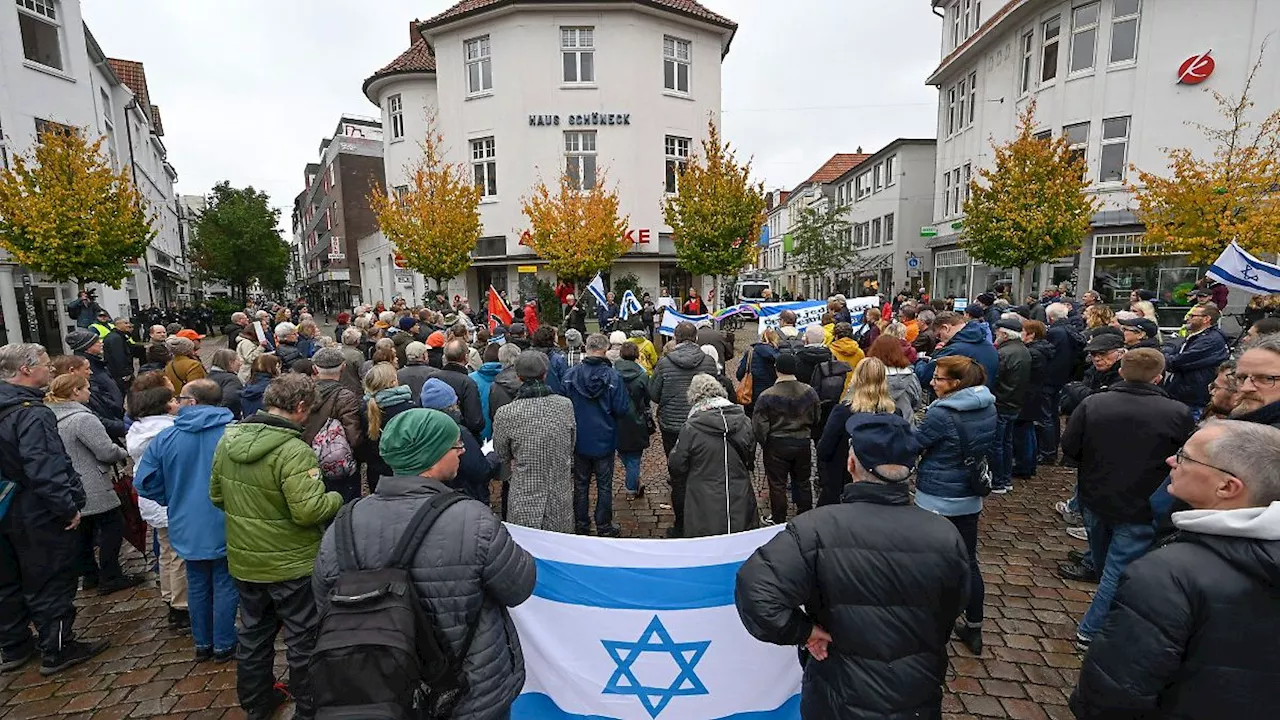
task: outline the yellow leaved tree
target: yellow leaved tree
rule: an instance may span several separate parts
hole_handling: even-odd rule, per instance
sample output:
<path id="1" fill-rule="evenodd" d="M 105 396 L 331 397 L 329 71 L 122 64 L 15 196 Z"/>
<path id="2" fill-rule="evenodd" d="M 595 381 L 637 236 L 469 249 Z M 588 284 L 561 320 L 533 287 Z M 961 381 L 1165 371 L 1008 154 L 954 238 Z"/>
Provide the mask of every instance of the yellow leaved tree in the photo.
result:
<path id="1" fill-rule="evenodd" d="M 628 250 L 631 243 L 624 236 L 629 217 L 618 215 L 619 201 L 616 189 L 607 189 L 606 176 L 601 171 L 591 187 L 584 189 L 568 174 L 561 174 L 557 188 L 553 190 L 541 179 L 532 188 L 529 196 L 522 198 L 522 210 L 531 225 L 524 241 L 538 256 L 546 260 L 549 268 L 561 279 L 576 283 L 590 279 L 598 272 L 607 271 L 618 257 Z"/>
<path id="2" fill-rule="evenodd" d="M 1064 136 L 1046 139 L 1034 137 L 1035 103 L 1031 102 L 1020 114 L 1017 135 L 1006 144 L 994 145 L 995 167 L 980 170 L 969 186 L 970 196 L 964 204 L 964 247 L 972 258 L 988 266 L 1020 269 L 1019 301 L 1029 292 L 1033 268 L 1042 263 L 1077 252 L 1090 227 L 1092 217 L 1098 206 L 1098 200 L 1087 192 L 1089 183 L 1083 158 L 1073 154 Z"/>
<path id="3" fill-rule="evenodd" d="M 128 264 L 143 256 L 155 235 L 145 202 L 130 179 L 128 169 L 115 170 L 101 151 L 103 138 L 89 143 L 80 131 L 71 127 L 45 130 L 29 153 L 15 155 L 12 169 L 0 169 L 0 246 L 9 251 L 19 263 L 58 282 L 77 281 L 81 287 L 92 282 L 117 287 L 132 274 Z"/>
<path id="4" fill-rule="evenodd" d="M 1210 264 L 1233 239 L 1254 254 L 1280 252 L 1280 132 L 1280 109 L 1274 110 L 1255 125 L 1249 118 L 1254 105 L 1249 93 L 1262 61 L 1261 52 L 1239 96 L 1232 97 L 1210 90 L 1226 123 L 1219 127 L 1193 123 L 1215 146 L 1212 157 L 1199 157 L 1188 148 L 1163 148 L 1168 157 L 1168 175 L 1138 169 L 1139 182 L 1131 188 L 1135 194 L 1138 216 L 1147 229 L 1146 239 L 1164 252 L 1189 252 L 1193 263 Z"/>
<path id="5" fill-rule="evenodd" d="M 448 162 L 444 158 L 444 138 L 435 128 L 434 118 L 428 117 L 426 139 L 419 144 L 423 152 L 416 162 L 406 167 L 407 189 L 391 196 L 375 185 L 369 199 L 380 230 L 394 245 L 408 267 L 435 281 L 439 291 L 449 279 L 462 274 L 471 265 L 471 254 L 483 232 L 478 207 L 482 191 L 468 175 L 466 166 Z"/>

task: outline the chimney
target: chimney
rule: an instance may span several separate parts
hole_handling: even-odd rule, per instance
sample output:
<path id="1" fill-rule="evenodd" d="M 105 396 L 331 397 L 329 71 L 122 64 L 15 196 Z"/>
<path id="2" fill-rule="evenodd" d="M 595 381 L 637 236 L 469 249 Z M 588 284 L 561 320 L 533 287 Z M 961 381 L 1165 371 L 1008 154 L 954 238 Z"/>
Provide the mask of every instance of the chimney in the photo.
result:
<path id="1" fill-rule="evenodd" d="M 422 38 L 418 31 L 418 27 L 421 21 L 417 19 L 412 20 L 409 25 L 410 47 Z"/>
<path id="2" fill-rule="evenodd" d="M 856 153 L 859 154 L 863 154 L 863 150 L 862 146 L 858 146 L 856 149 Z"/>

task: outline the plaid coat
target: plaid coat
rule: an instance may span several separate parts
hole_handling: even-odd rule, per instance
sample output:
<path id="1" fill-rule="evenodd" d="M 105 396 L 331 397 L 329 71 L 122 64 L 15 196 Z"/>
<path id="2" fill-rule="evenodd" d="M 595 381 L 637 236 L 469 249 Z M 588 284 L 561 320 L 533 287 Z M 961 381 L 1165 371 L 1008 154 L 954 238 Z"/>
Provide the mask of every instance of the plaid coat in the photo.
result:
<path id="1" fill-rule="evenodd" d="M 573 492 L 572 470 L 577 429 L 571 400 L 562 396 L 552 395 L 538 398 L 517 399 L 498 409 L 493 422 L 494 449 L 501 461 L 511 463 L 507 521 L 515 525 L 566 533 L 574 533 Z"/>

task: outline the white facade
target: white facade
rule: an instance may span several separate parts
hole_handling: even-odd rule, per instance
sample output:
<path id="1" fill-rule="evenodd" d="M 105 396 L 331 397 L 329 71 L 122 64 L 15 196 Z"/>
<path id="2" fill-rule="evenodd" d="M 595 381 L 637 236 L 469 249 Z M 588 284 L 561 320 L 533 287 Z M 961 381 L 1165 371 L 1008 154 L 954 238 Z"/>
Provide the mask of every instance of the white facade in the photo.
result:
<path id="1" fill-rule="evenodd" d="M 429 113 L 434 115 L 450 161 L 468 165 L 485 193 L 480 209 L 484 229 L 472 269 L 449 285 L 449 292 L 476 299 L 490 283 L 515 295 L 530 292 L 520 275 L 555 280 L 520 239 L 528 225 L 520 203 L 538 180 L 553 186 L 565 170 L 580 177 L 606 177 L 609 186 L 617 189 L 633 247 L 614 266 L 613 277 L 634 272 L 643 288 L 655 294 L 661 281 L 679 287 L 688 283 L 674 267 L 674 246 L 662 218 L 661 204 L 667 189 L 668 162 L 678 162 L 700 148 L 709 120 L 719 123 L 722 57 L 732 36 L 732 27 L 654 8 L 652 3 L 587 4 L 579 11 L 570 3 L 498 3 L 493 10 L 426 22 L 420 28 L 435 54 L 431 72 L 377 74 L 366 85 L 366 95 L 382 109 L 388 187 L 405 184 L 403 168 L 416 160 Z M 362 246 L 362 261 L 382 265 L 385 278 L 393 251 Z"/>
<path id="2" fill-rule="evenodd" d="M 940 88 L 934 218 L 939 237 L 929 244 L 943 252 L 956 251 L 966 180 L 993 164 L 992 143 L 1001 144 L 1014 137 L 1018 113 L 1035 100 L 1037 128 L 1077 141 L 1101 207 L 1078 258 L 1067 258 L 1041 267 L 1033 279 L 1034 289 L 1080 276 L 1079 292 L 1102 283 L 1105 296 L 1120 297 L 1136 286 L 1164 293 L 1196 273 L 1184 256 L 1141 257 L 1143 229 L 1133 214 L 1135 203 L 1125 184 L 1137 181 L 1132 166 L 1164 174 L 1168 163 L 1162 147 L 1186 147 L 1203 157 L 1215 150 L 1193 124 L 1223 125 L 1210 90 L 1238 97 L 1266 37 L 1280 27 L 1280 4 L 1269 0 L 1100 0 L 1093 2 L 1049 0 L 1010 0 L 1006 3 L 934 0 L 935 11 L 944 14 L 942 41 L 944 60 L 927 82 Z M 1015 278 L 1013 271 L 969 265 L 961 250 L 946 256 L 947 272 L 935 272 L 935 295 L 970 295 Z M 1280 75 L 1272 48 L 1252 87 L 1259 119 L 1280 105 Z M 1179 70 L 1185 61 L 1210 52 L 1217 69 L 1199 85 L 1180 82 Z"/>
<path id="3" fill-rule="evenodd" d="M 35 143 L 37 126 L 48 122 L 80 128 L 92 138 L 105 137 L 104 149 L 117 167 L 134 167 L 138 188 L 150 207 L 157 236 L 146 256 L 132 266 L 133 274 L 119 289 L 96 287 L 98 302 L 114 315 L 131 315 L 133 306 L 178 299 L 186 290 L 186 276 L 173 186 L 178 177 L 169 162 L 155 122 L 159 115 L 142 110 L 132 91 L 121 82 L 82 20 L 79 0 L 25 0 L 0 11 L 0 160 L 8 166 L 14 154 L 26 152 Z M 57 349 L 71 321 L 65 314 L 65 304 L 75 297 L 74 283 L 56 285 L 30 273 L 0 255 L 0 309 L 4 316 L 7 341 L 33 340 Z M 24 279 L 32 285 L 35 334 L 26 317 Z M 168 279 L 167 288 L 156 288 L 155 278 Z"/>

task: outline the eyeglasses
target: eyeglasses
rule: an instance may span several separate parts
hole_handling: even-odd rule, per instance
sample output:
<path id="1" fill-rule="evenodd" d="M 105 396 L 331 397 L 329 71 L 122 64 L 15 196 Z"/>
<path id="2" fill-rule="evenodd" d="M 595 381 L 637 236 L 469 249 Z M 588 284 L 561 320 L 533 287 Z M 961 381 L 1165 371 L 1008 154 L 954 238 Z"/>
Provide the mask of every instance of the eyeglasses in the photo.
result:
<path id="1" fill-rule="evenodd" d="M 1175 454 L 1176 465 L 1181 465 L 1185 462 L 1199 465 L 1230 475 L 1234 476 L 1233 472 L 1225 469 L 1196 459 L 1191 457 L 1186 453 L 1185 448 L 1179 448 Z"/>
<path id="2" fill-rule="evenodd" d="M 179 403 L 192 402 L 196 402 L 196 398 L 191 396 L 179 395 L 177 399 Z"/>
<path id="3" fill-rule="evenodd" d="M 1255 375 L 1241 374 L 1237 374 L 1235 377 L 1238 384 L 1241 388 L 1247 382 L 1251 381 L 1256 388 L 1273 388 L 1280 379 L 1280 375 L 1254 374 Z"/>
<path id="4" fill-rule="evenodd" d="M 459 451 L 464 451 L 466 446 L 461 442 L 456 443 L 451 449 Z"/>
<path id="5" fill-rule="evenodd" d="M 930 382 L 954 382 L 958 381 L 954 378 L 951 378 L 935 374 Z"/>

